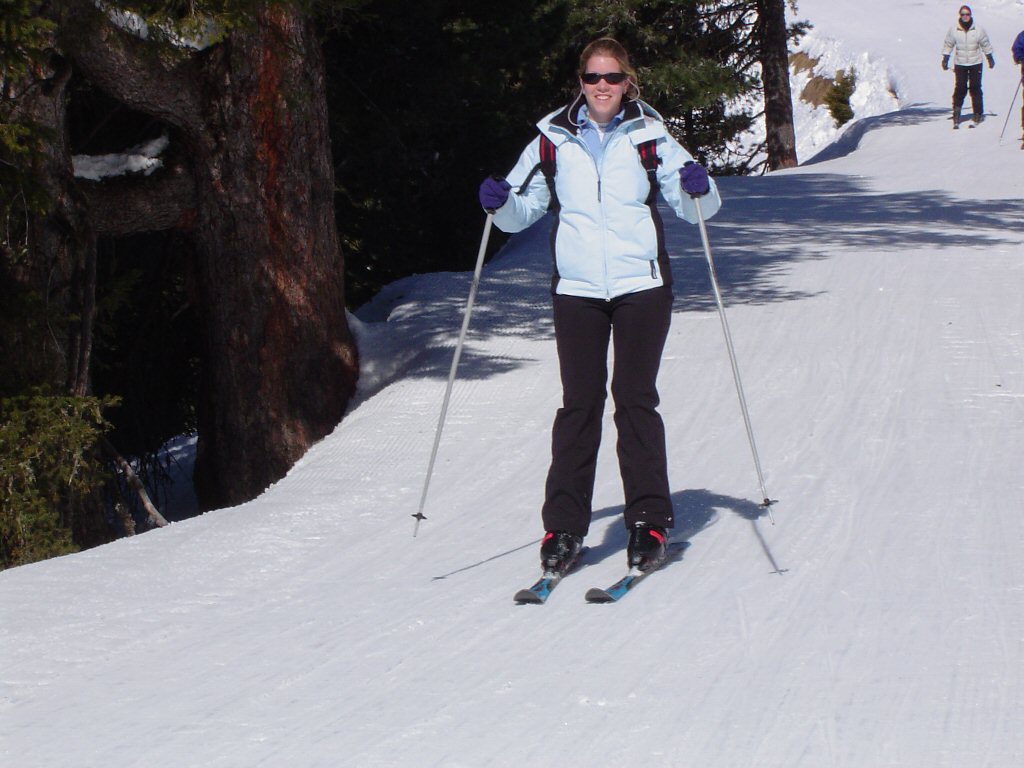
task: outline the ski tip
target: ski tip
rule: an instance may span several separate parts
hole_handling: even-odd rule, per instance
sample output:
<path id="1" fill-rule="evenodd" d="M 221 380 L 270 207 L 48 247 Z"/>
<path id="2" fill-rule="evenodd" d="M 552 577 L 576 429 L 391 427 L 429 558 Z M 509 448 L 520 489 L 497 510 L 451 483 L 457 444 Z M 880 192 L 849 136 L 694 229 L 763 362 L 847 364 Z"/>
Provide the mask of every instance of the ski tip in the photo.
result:
<path id="1" fill-rule="evenodd" d="M 600 588 L 591 588 L 586 592 L 585 597 L 586 601 L 590 603 L 607 603 L 614 602 L 615 598 L 605 590 Z"/>

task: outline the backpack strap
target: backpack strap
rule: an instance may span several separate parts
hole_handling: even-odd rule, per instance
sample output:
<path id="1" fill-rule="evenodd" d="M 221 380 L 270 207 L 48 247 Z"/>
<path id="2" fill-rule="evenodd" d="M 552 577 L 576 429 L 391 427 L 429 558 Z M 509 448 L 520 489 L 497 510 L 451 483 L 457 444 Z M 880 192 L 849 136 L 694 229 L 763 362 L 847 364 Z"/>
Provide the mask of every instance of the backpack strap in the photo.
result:
<path id="1" fill-rule="evenodd" d="M 658 155 L 656 146 L 657 142 L 654 138 L 635 145 L 640 157 L 641 163 L 648 175 L 651 189 L 647 203 L 651 204 L 656 197 L 659 187 L 657 176 L 657 168 L 662 163 L 661 159 Z"/>
<path id="2" fill-rule="evenodd" d="M 557 170 L 557 151 L 555 146 L 545 134 L 541 132 L 539 146 L 539 161 L 530 172 L 517 190 L 517 194 L 523 195 L 530 182 L 538 171 L 542 173 L 549 189 L 551 201 L 548 210 L 558 210 L 558 204 L 555 186 L 555 177 Z M 650 193 L 647 202 L 650 206 L 655 200 L 659 187 L 657 176 L 657 170 L 662 161 L 657 152 L 657 139 L 651 139 L 635 145 L 640 158 L 641 164 L 647 173 L 650 185 Z"/>
<path id="3" fill-rule="evenodd" d="M 555 176 L 557 168 L 556 161 L 556 147 L 545 134 L 541 132 L 540 136 L 539 149 L 540 159 L 517 190 L 518 195 L 524 194 L 529 184 L 538 171 L 543 173 L 550 195 L 549 210 L 558 210 L 558 205 L 555 187 Z"/>

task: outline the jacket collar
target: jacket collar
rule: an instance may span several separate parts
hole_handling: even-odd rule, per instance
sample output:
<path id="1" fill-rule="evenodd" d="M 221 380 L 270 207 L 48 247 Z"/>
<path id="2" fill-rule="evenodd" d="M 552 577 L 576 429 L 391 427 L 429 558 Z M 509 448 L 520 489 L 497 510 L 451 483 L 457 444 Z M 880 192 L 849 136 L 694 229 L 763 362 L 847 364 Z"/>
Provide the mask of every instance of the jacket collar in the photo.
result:
<path id="1" fill-rule="evenodd" d="M 585 103 L 585 96 L 581 92 L 568 106 L 559 112 L 551 119 L 550 124 L 563 130 L 574 136 L 579 136 L 579 124 L 578 117 L 580 109 Z M 643 111 L 639 102 L 635 100 L 626 100 L 623 105 L 622 120 L 624 124 L 643 117 Z"/>

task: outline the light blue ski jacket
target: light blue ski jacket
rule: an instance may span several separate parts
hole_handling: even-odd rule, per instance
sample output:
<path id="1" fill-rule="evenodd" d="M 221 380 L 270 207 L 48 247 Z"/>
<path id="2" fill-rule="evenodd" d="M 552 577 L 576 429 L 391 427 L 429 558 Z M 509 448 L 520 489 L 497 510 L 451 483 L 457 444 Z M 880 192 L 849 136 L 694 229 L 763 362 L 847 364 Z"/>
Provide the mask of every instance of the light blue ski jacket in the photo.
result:
<path id="1" fill-rule="evenodd" d="M 661 219 L 636 145 L 655 139 L 658 156 L 657 181 L 661 195 L 678 216 L 691 223 L 697 223 L 696 204 L 681 188 L 679 170 L 693 157 L 668 133 L 661 117 L 643 101 L 626 101 L 622 121 L 606 135 L 600 157 L 596 159 L 580 135 L 577 116 L 583 103 L 582 97 L 568 107 L 552 113 L 538 123 L 538 128 L 556 147 L 555 193 L 557 198 L 551 239 L 555 266 L 553 293 L 607 299 L 672 283 Z M 506 178 L 513 188 L 506 203 L 495 212 L 494 224 L 507 233 L 518 232 L 530 226 L 546 214 L 552 201 L 544 175 L 538 171 L 540 156 L 540 135 L 528 145 Z M 722 205 L 714 180 L 709 193 L 700 198 L 703 216 L 709 219 Z"/>

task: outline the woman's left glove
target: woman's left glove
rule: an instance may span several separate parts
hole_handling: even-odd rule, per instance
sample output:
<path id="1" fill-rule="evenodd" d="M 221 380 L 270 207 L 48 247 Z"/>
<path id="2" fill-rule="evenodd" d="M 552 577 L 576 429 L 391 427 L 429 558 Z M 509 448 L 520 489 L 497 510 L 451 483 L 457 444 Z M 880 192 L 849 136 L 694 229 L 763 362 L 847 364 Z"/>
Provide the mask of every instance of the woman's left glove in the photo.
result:
<path id="1" fill-rule="evenodd" d="M 995 62 L 994 57 L 992 54 L 988 54 L 986 55 L 989 66 L 990 69 L 995 67 Z"/>
<path id="2" fill-rule="evenodd" d="M 710 184 L 708 175 L 706 169 L 699 164 L 693 161 L 688 161 L 680 171 L 680 175 L 682 190 L 692 197 L 699 197 L 705 195 L 710 191 Z"/>
<path id="3" fill-rule="evenodd" d="M 508 197 L 511 186 L 504 178 L 490 176 L 481 183 L 479 190 L 479 200 L 483 208 L 489 212 L 493 212 L 504 205 Z"/>

